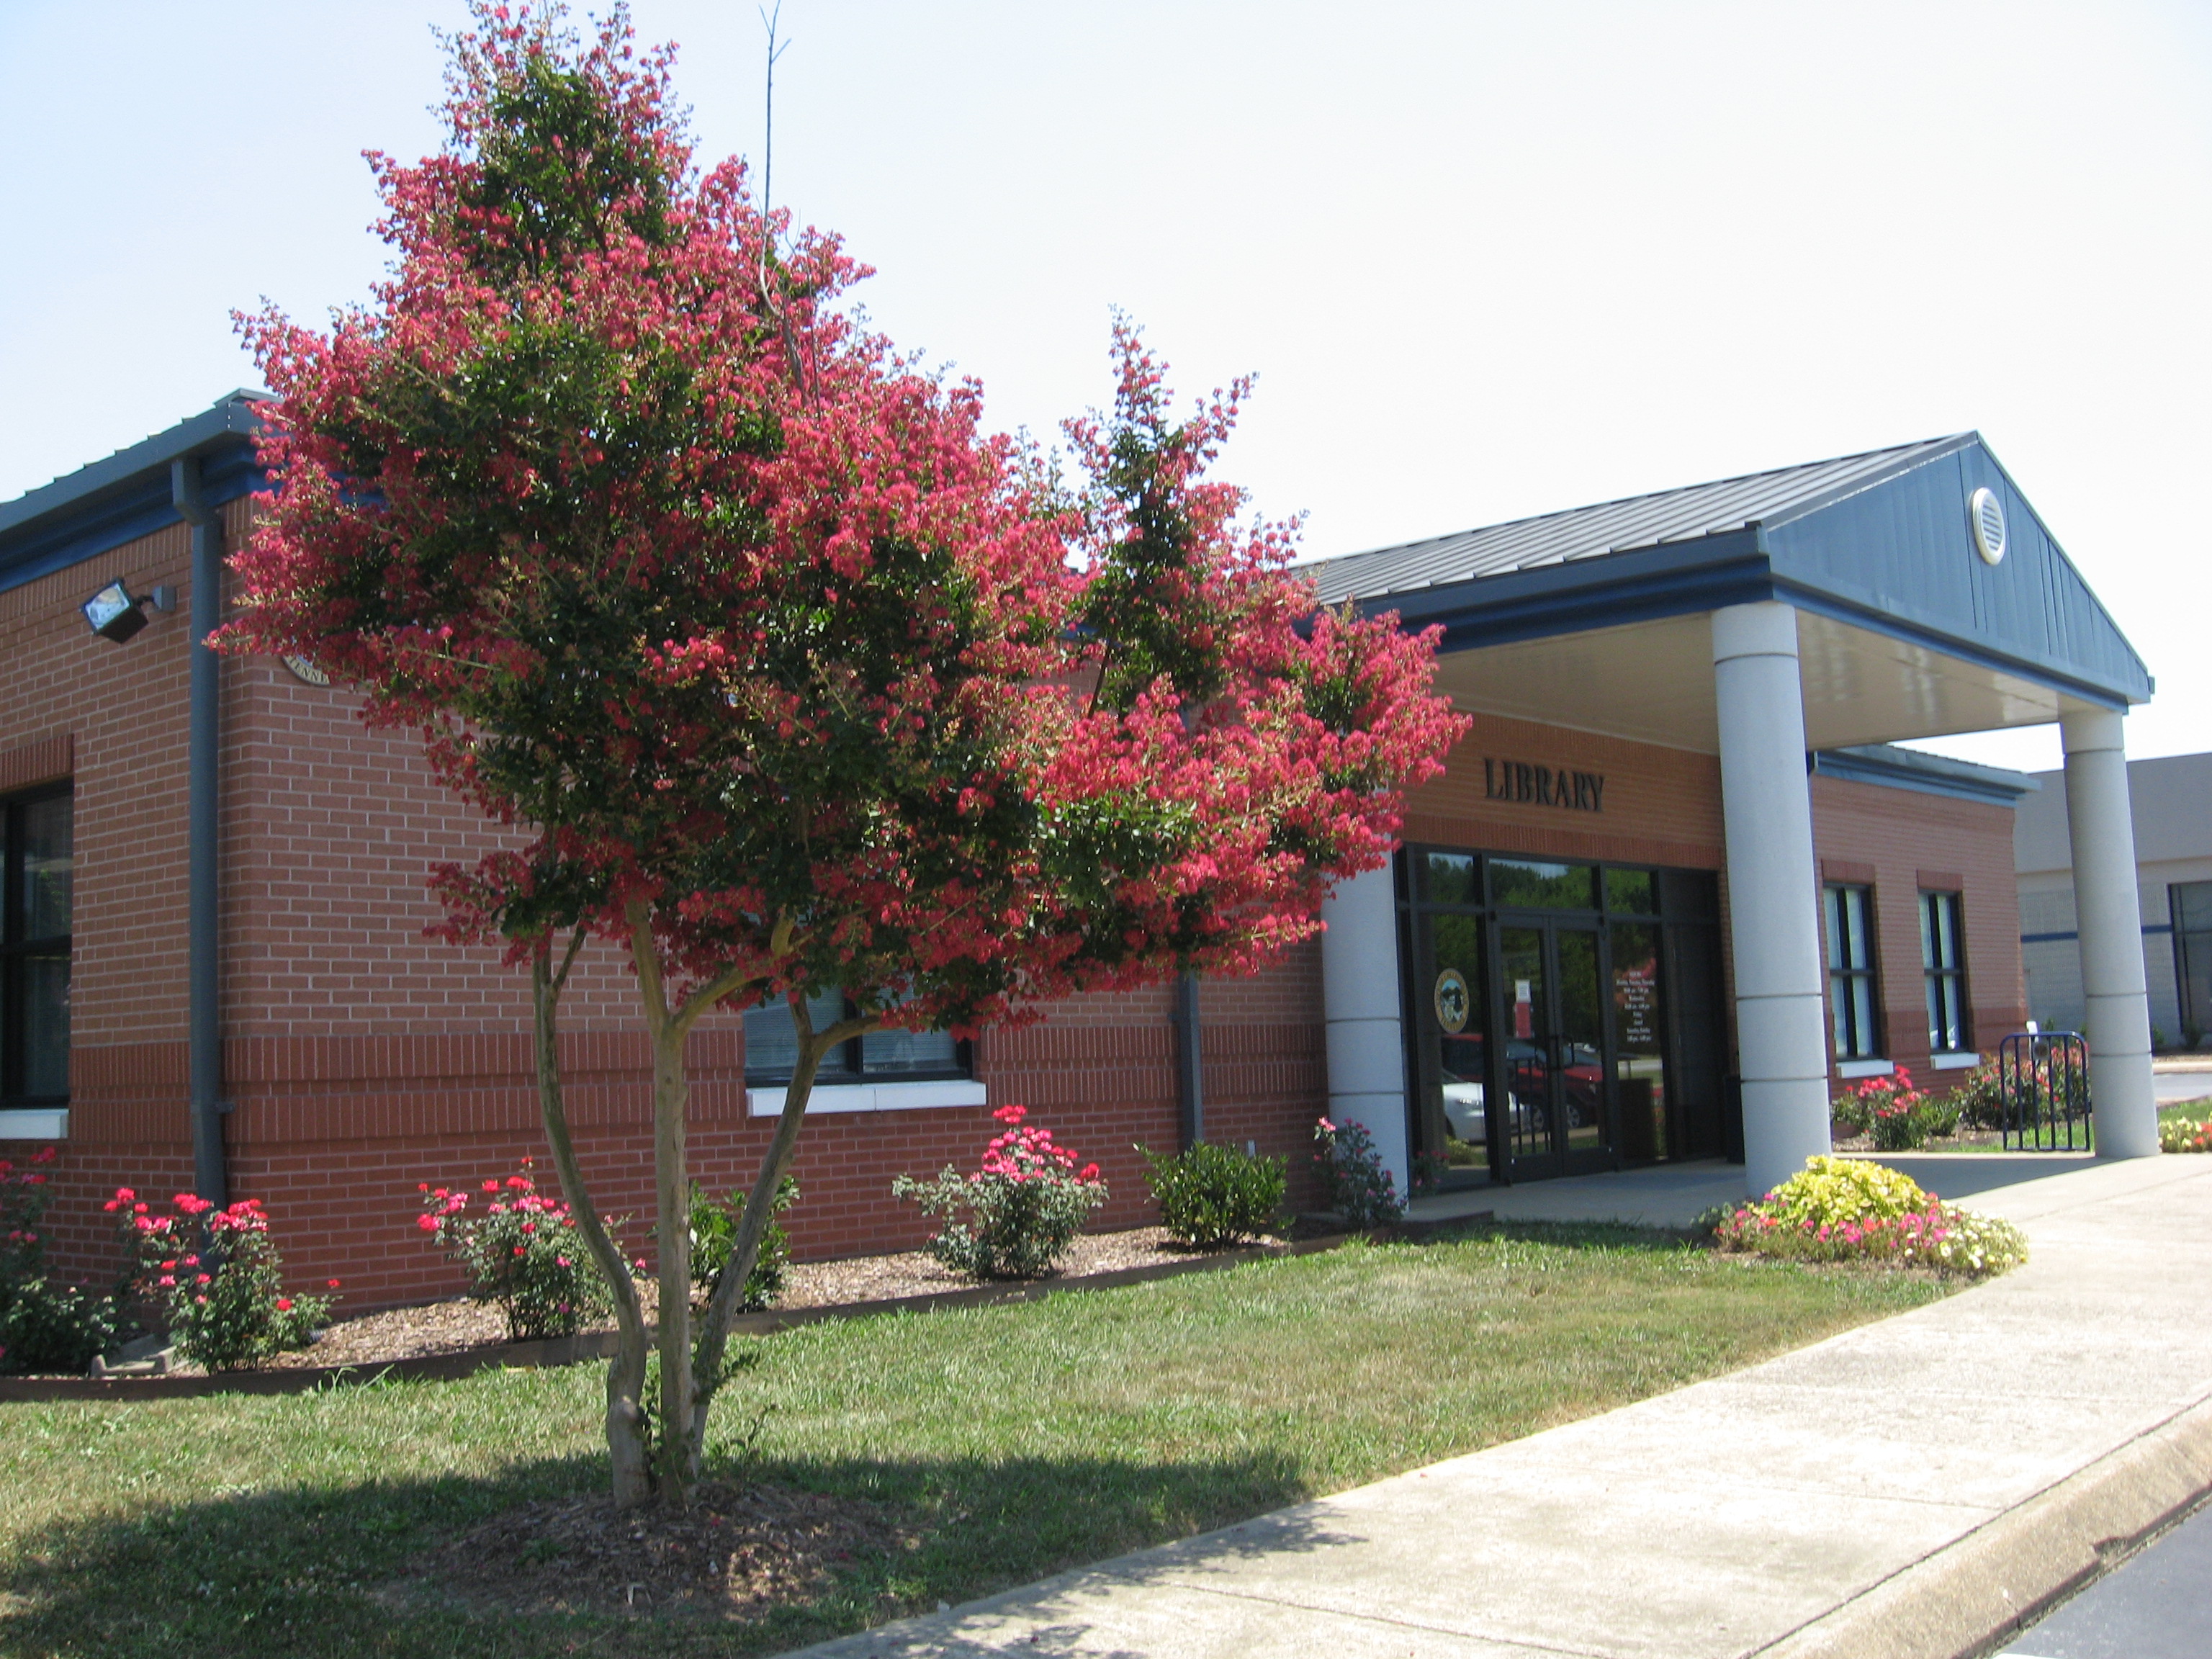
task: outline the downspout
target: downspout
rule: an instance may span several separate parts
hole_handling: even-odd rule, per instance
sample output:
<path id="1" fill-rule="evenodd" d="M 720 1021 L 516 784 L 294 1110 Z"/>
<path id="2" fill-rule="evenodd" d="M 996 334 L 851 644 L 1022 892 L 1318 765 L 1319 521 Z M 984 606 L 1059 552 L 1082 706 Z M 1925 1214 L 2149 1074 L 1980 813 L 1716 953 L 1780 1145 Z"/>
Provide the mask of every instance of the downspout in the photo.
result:
<path id="1" fill-rule="evenodd" d="M 222 520 L 202 495 L 199 459 L 188 456 L 171 463 L 173 504 L 191 531 L 191 581 L 189 684 L 188 1052 L 195 1191 L 201 1199 L 222 1207 L 230 1202 L 222 1118 L 230 1107 L 224 1100 L 219 986 L 219 795 L 221 660 L 207 641 L 223 618 Z"/>
<path id="2" fill-rule="evenodd" d="M 1176 1073 L 1180 1146 L 1185 1151 L 1204 1140 L 1199 978 L 1196 974 L 1186 971 L 1176 980 L 1173 1018 L 1176 1038 Z"/>

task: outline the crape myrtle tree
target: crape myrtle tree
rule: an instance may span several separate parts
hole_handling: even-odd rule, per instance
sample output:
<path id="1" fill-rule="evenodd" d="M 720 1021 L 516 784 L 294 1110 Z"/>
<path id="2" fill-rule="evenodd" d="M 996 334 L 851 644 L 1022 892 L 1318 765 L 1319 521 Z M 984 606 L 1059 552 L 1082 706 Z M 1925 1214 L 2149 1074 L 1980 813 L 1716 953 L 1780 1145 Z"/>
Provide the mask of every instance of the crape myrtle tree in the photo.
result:
<path id="1" fill-rule="evenodd" d="M 264 408 L 263 526 L 235 558 L 241 601 L 227 648 L 306 657 L 363 694 L 366 720 L 420 732 L 435 775 L 510 831 L 505 851 L 433 874 L 455 941 L 498 940 L 532 977 L 538 1094 L 555 1167 L 618 1314 L 605 1416 L 617 1502 L 682 1498 L 697 1475 L 729 1333 L 824 1055 L 863 1032 L 1005 1025 L 1073 991 L 1153 983 L 1182 970 L 1243 974 L 1314 932 L 1328 884 L 1388 859 L 1403 790 L 1436 774 L 1457 720 L 1431 690 L 1433 641 L 1327 609 L 1286 568 L 1287 531 L 1239 523 L 1240 492 L 1206 478 L 1243 386 L 1176 416 L 1158 365 L 1124 325 L 1113 411 L 1068 425 L 1086 484 L 1069 491 L 1031 449 L 981 430 L 979 389 L 919 371 L 842 303 L 864 271 L 832 238 L 760 210 L 739 162 L 696 168 L 662 52 L 639 52 L 621 9 L 580 39 L 553 9 L 479 5 L 450 48 L 445 147 L 411 167 L 372 155 L 395 261 L 369 303 L 312 331 L 270 309 L 241 320 L 276 398 Z M 557 1007 L 580 947 L 596 937 L 628 956 L 652 1050 L 658 1329 L 588 1193 L 562 1104 Z M 728 1261 L 703 1314 L 689 1306 L 685 1037 L 706 1012 L 775 1000 L 789 1006 L 798 1058 Z M 854 1012 L 817 1029 L 808 1000 L 836 993 Z"/>

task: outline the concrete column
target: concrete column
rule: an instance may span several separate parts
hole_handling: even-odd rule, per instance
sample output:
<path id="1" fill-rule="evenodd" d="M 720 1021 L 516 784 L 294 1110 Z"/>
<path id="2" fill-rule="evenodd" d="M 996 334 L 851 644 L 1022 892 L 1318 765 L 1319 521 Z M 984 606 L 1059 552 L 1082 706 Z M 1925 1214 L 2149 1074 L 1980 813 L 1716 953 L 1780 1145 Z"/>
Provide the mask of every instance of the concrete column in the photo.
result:
<path id="1" fill-rule="evenodd" d="M 2130 1158 L 2159 1152 L 2141 919 L 2122 713 L 2095 707 L 2063 710 L 2061 725 L 2096 1150 L 2100 1157 Z"/>
<path id="2" fill-rule="evenodd" d="M 1410 1161 L 1395 899 L 1392 872 L 1388 867 L 1363 874 L 1340 886 L 1323 903 L 1322 951 L 1329 1115 L 1334 1121 L 1358 1122 L 1367 1129 L 1402 1199 L 1410 1192 Z"/>
<path id="3" fill-rule="evenodd" d="M 1795 610 L 1769 600 L 1714 611 L 1711 621 L 1738 1042 L 1742 1086 L 1747 1192 L 1761 1194 L 1802 1168 L 1806 1158 L 1831 1151 L 1824 986 Z"/>

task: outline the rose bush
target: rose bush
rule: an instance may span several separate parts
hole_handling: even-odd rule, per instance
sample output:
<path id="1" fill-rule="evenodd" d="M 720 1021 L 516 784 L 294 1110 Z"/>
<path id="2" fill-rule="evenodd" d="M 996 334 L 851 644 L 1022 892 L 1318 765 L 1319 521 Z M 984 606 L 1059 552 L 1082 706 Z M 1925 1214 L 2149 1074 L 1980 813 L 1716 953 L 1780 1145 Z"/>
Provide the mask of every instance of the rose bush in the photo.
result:
<path id="1" fill-rule="evenodd" d="M 1405 1215 L 1404 1201 L 1395 1190 L 1394 1176 L 1385 1169 L 1368 1129 L 1355 1122 L 1337 1123 L 1325 1116 L 1316 1121 L 1314 1158 L 1327 1206 L 1356 1230 L 1395 1224 Z"/>
<path id="2" fill-rule="evenodd" d="M 1006 1128 L 988 1143 L 977 1170 L 964 1175 L 949 1165 L 929 1182 L 902 1175 L 893 1182 L 893 1196 L 917 1202 L 926 1214 L 946 1223 L 927 1244 L 932 1254 L 952 1270 L 980 1279 L 1040 1278 L 1052 1273 L 1092 1212 L 1109 1196 L 1096 1163 L 1079 1165 L 1077 1153 L 1054 1140 L 1049 1130 L 1025 1123 L 1026 1107 L 1010 1103 L 992 1114 Z M 968 1220 L 955 1219 L 964 1209 Z"/>
<path id="3" fill-rule="evenodd" d="M 130 1188 L 119 1188 L 102 1208 L 117 1215 L 130 1262 L 125 1280 L 132 1291 L 157 1310 L 180 1357 L 216 1371 L 252 1368 L 281 1352 L 306 1346 L 327 1319 L 333 1296 L 286 1292 L 281 1256 L 268 1232 L 269 1220 L 258 1200 L 248 1198 L 222 1208 L 190 1193 L 173 1196 L 172 1214 L 158 1214 Z M 341 1282 L 332 1278 L 325 1289 L 334 1293 Z"/>
<path id="4" fill-rule="evenodd" d="M 477 1302 L 495 1303 L 504 1314 L 510 1340 L 536 1340 L 572 1334 L 608 1306 L 605 1291 L 578 1236 L 576 1220 L 565 1203 L 539 1194 L 526 1160 L 520 1174 L 483 1181 L 478 1195 L 485 1200 L 481 1212 L 471 1213 L 471 1194 L 461 1189 L 420 1184 L 422 1206 L 416 1227 L 461 1265 L 469 1276 L 468 1295 Z"/>
<path id="5" fill-rule="evenodd" d="M 1886 1152 L 1910 1151 L 1926 1145 L 1929 1139 L 1956 1133 L 1963 1106 L 1956 1094 L 1940 1098 L 1913 1085 L 1908 1068 L 1899 1066 L 1892 1075 L 1866 1079 L 1836 1099 L 1832 1105 L 1832 1117 L 1857 1133 L 1869 1135 L 1876 1149 Z"/>
<path id="6" fill-rule="evenodd" d="M 0 1159 L 0 1372 L 82 1372 L 113 1340 L 117 1319 L 112 1299 L 91 1295 L 52 1279 L 45 1268 L 43 1218 L 52 1194 L 45 1167 L 56 1155 L 49 1146 L 33 1155 L 24 1168 Z"/>

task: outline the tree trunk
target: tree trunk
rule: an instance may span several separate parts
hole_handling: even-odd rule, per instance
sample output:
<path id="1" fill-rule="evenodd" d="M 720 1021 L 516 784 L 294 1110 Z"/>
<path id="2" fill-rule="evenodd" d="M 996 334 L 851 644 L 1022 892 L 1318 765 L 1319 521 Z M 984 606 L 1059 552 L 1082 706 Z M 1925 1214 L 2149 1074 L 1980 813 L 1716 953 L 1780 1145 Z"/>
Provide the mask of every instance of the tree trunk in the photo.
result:
<path id="1" fill-rule="evenodd" d="M 654 1153 L 658 1310 L 656 1345 L 660 1362 L 658 1408 L 652 1438 L 653 1488 L 663 1501 L 685 1504 L 694 1477 L 690 1449 L 697 1437 L 693 1370 L 690 1361 L 690 1182 L 687 1152 L 688 1069 L 684 1050 L 689 1031 L 699 1018 L 745 981 L 735 970 L 693 990 L 677 1007 L 671 1006 L 652 927 L 650 905 L 635 901 L 628 907 L 632 949 L 647 1024 L 653 1042 L 653 1121 Z"/>
<path id="2" fill-rule="evenodd" d="M 758 1260 L 768 1226 L 774 1220 L 775 1196 L 788 1170 L 819 1063 L 836 1045 L 882 1027 L 878 1020 L 848 1020 L 821 1033 L 813 1032 L 802 998 L 793 997 L 790 1004 L 798 1038 L 797 1057 L 777 1127 L 746 1203 L 737 1235 L 701 1323 L 692 1365 L 695 1407 L 692 1431 L 686 1449 L 687 1467 L 695 1480 L 701 1472 L 708 1409 L 725 1378 L 724 1358 L 731 1326 L 742 1305 L 745 1286 Z"/>
<path id="3" fill-rule="evenodd" d="M 690 1188 L 686 1148 L 687 1070 L 684 1051 L 690 1023 L 671 1018 L 653 1032 L 653 1121 L 655 1173 L 659 1407 L 654 1472 L 658 1493 L 665 1502 L 686 1503 L 692 1478 L 688 1452 L 694 1436 L 694 1388 L 690 1360 Z"/>
<path id="4" fill-rule="evenodd" d="M 552 968 L 549 947 L 532 957 L 535 1070 L 542 1117 L 565 1201 L 611 1294 L 618 1327 L 618 1346 L 607 1376 L 605 1425 L 612 1476 L 612 1494 L 618 1509 L 635 1506 L 651 1495 L 642 1407 L 648 1342 L 640 1301 L 626 1261 L 604 1225 L 584 1180 L 566 1118 L 557 1046 L 557 1002 L 585 933 L 579 927 L 556 973 Z"/>
<path id="5" fill-rule="evenodd" d="M 690 1251 L 690 1187 L 686 1150 L 688 1082 L 684 1042 L 696 1020 L 745 982 L 735 971 L 697 988 L 672 1008 L 653 936 L 649 906 L 635 902 L 629 908 L 632 946 L 644 1009 L 653 1046 L 653 1108 L 659 1300 L 657 1349 L 660 1362 L 659 1409 L 653 1437 L 653 1486 L 662 1500 L 683 1504 L 701 1474 L 708 1407 L 722 1380 L 722 1360 L 729 1330 L 758 1255 L 821 1060 L 836 1044 L 882 1027 L 876 1018 L 845 1020 L 820 1033 L 813 1032 L 802 996 L 790 999 L 799 1053 L 782 1114 L 706 1315 L 696 1356 L 691 1343 Z"/>

